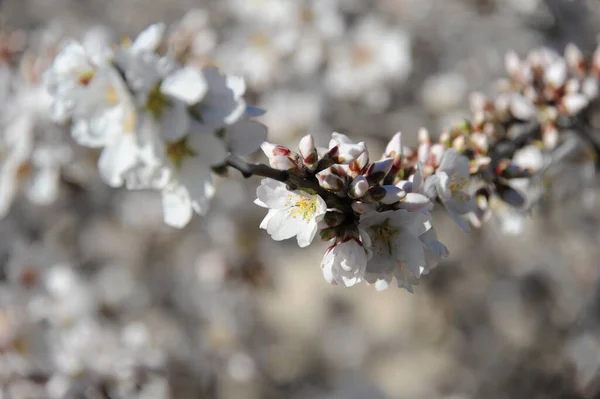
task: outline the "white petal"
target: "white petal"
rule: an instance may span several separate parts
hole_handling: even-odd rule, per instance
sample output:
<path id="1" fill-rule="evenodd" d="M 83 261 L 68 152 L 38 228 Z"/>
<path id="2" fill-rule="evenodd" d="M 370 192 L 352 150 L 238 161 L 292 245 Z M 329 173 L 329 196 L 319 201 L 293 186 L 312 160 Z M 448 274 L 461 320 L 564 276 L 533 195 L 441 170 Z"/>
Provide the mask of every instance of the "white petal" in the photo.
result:
<path id="1" fill-rule="evenodd" d="M 267 231 L 271 236 L 273 240 L 279 241 L 283 240 L 288 239 L 296 235 L 303 226 L 299 224 L 298 219 L 291 218 L 288 212 L 284 210 L 281 210 L 273 215 L 268 224 Z"/>
<path id="2" fill-rule="evenodd" d="M 208 165 L 219 165 L 224 162 L 227 154 L 223 142 L 213 134 L 209 133 L 200 133 L 194 132 L 189 135 L 187 143 L 196 154 L 197 157 L 201 159 L 202 162 Z"/>
<path id="3" fill-rule="evenodd" d="M 59 184 L 60 170 L 55 167 L 45 167 L 36 173 L 30 185 L 27 189 L 27 198 L 33 203 L 39 205 L 48 205 L 55 201 L 58 196 L 59 190 Z"/>
<path id="4" fill-rule="evenodd" d="M 308 247 L 312 242 L 318 230 L 317 223 L 309 223 L 304 227 L 299 230 L 297 236 L 297 241 L 300 248 Z"/>
<path id="5" fill-rule="evenodd" d="M 192 211 L 191 200 L 188 192 L 184 186 L 177 184 L 163 190 L 162 195 L 162 205 L 164 221 L 167 225 L 178 228 L 183 228 L 188 224 L 192 216 Z"/>
<path id="6" fill-rule="evenodd" d="M 124 173 L 136 165 L 137 147 L 134 135 L 123 135 L 117 142 L 105 147 L 98 162 L 98 166 L 100 173 L 108 185 L 114 187 L 118 187 L 122 185 L 124 181 Z"/>
<path id="7" fill-rule="evenodd" d="M 270 209 L 267 214 L 261 222 L 259 227 L 266 230 L 269 222 L 275 213 L 279 212 L 279 210 L 275 209 Z"/>
<path id="8" fill-rule="evenodd" d="M 165 29 L 165 25 L 161 23 L 157 23 L 149 26 L 144 31 L 140 33 L 132 44 L 131 49 L 133 52 L 146 51 L 154 51 L 159 45 L 162 39 Z"/>
<path id="9" fill-rule="evenodd" d="M 226 130 L 225 142 L 230 152 L 240 156 L 246 156 L 251 154 L 258 150 L 266 138 L 267 136 L 267 127 L 264 125 L 258 122 L 250 120 L 241 120 L 228 127 Z"/>
<path id="10" fill-rule="evenodd" d="M 192 105 L 200 101 L 204 96 L 208 90 L 208 86 L 201 72 L 192 67 L 184 67 L 164 79 L 161 85 L 161 92 L 180 100 L 189 105 Z"/>

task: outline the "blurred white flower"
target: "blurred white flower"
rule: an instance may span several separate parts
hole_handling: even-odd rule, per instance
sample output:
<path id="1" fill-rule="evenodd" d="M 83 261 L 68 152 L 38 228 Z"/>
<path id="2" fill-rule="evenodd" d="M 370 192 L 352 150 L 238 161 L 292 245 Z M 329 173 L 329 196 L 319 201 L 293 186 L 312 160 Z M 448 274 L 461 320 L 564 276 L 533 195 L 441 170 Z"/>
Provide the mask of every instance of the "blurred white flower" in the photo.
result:
<path id="1" fill-rule="evenodd" d="M 440 165 L 435 174 L 427 178 L 425 182 L 424 191 L 431 199 L 438 198 L 442 201 L 449 214 L 456 223 L 465 231 L 470 231 L 469 223 L 460 215 L 464 215 L 475 210 L 475 202 L 471 195 L 467 192 L 470 177 L 469 166 L 469 160 L 465 156 L 461 155 L 453 149 L 448 149 L 442 157 Z"/>

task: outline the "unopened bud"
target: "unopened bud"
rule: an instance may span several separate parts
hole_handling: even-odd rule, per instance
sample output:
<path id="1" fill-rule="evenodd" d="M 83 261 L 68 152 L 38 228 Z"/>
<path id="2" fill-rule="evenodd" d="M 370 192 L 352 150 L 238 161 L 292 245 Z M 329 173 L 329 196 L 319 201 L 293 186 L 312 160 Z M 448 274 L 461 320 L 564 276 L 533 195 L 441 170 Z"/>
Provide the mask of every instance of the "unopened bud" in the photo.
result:
<path id="1" fill-rule="evenodd" d="M 573 43 L 568 43 L 565 49 L 565 58 L 569 66 L 573 71 L 583 72 L 584 67 L 584 58 L 582 53 L 580 49 Z"/>
<path id="2" fill-rule="evenodd" d="M 277 155 L 270 157 L 269 162 L 270 166 L 275 169 L 282 170 L 287 170 L 296 168 L 297 166 L 291 159 L 286 156 L 282 155 Z"/>
<path id="3" fill-rule="evenodd" d="M 340 225 L 345 219 L 345 214 L 339 211 L 329 211 L 325 214 L 324 219 L 325 223 L 330 227 L 335 227 Z"/>
<path id="4" fill-rule="evenodd" d="M 332 173 L 330 169 L 326 169 L 316 174 L 317 179 L 321 187 L 327 190 L 336 192 L 342 190 L 344 186 L 344 181 L 338 176 Z"/>
<path id="5" fill-rule="evenodd" d="M 577 114 L 581 111 L 587 106 L 589 102 L 586 96 L 582 94 L 573 93 L 567 95 L 562 99 L 561 104 L 561 110 L 568 115 L 573 115 Z"/>
<path id="6" fill-rule="evenodd" d="M 526 201 L 524 196 L 519 192 L 513 188 L 507 185 L 500 183 L 496 183 L 496 190 L 503 201 L 510 205 L 517 207 L 521 207 L 525 205 Z"/>
<path id="7" fill-rule="evenodd" d="M 406 192 L 411 192 L 413 188 L 413 184 L 411 181 L 405 180 L 400 180 L 395 186 Z"/>
<path id="8" fill-rule="evenodd" d="M 329 241 L 337 236 L 337 232 L 335 227 L 329 227 L 320 231 L 319 235 L 320 235 L 321 240 L 325 241 Z"/>
<path id="9" fill-rule="evenodd" d="M 368 168 L 365 176 L 370 184 L 374 184 L 380 182 L 388 174 L 392 167 L 394 162 L 393 158 L 385 158 L 385 159 L 372 163 Z"/>
<path id="10" fill-rule="evenodd" d="M 544 72 L 544 80 L 554 88 L 558 88 L 562 86 L 565 82 L 567 77 L 567 66 L 564 60 L 559 59 L 547 67 Z"/>
<path id="11" fill-rule="evenodd" d="M 433 204 L 431 200 L 426 196 L 422 194 L 416 193 L 408 193 L 404 199 L 397 206 L 401 209 L 405 209 L 411 212 L 419 211 L 424 210 L 430 210 L 433 208 Z"/>
<path id="12" fill-rule="evenodd" d="M 314 139 L 312 135 L 308 134 L 301 139 L 299 143 L 299 151 L 305 164 L 314 164 L 318 160 L 317 151 L 314 143 Z"/>
<path id="13" fill-rule="evenodd" d="M 367 179 L 363 176 L 359 174 L 352 182 L 350 186 L 350 196 L 354 198 L 359 198 L 365 195 L 368 189 L 369 189 L 369 185 Z"/>
<path id="14" fill-rule="evenodd" d="M 522 95 L 515 93 L 512 97 L 510 103 L 510 110 L 512 115 L 518 119 L 523 120 L 529 120 L 533 118 L 536 114 L 536 109 L 534 105 L 531 100 Z"/>
<path id="15" fill-rule="evenodd" d="M 338 161 L 340 163 L 346 163 L 344 164 L 350 163 L 358 158 L 362 154 L 366 151 L 366 146 L 364 142 L 356 144 L 339 144 L 338 147 L 339 148 Z"/>
<path id="16" fill-rule="evenodd" d="M 280 155 L 287 156 L 293 155 L 292 154 L 292 152 L 287 148 L 283 146 L 274 144 L 268 142 L 264 142 L 261 144 L 261 148 L 265 155 L 269 158 Z"/>
<path id="17" fill-rule="evenodd" d="M 385 152 L 385 157 L 393 158 L 402 157 L 403 151 L 402 136 L 401 132 L 397 132 L 389 142 L 386 147 Z"/>
<path id="18" fill-rule="evenodd" d="M 389 205 L 393 204 L 398 202 L 406 197 L 407 193 L 401 189 L 395 186 L 385 185 L 387 186 L 381 186 L 385 191 L 385 195 L 379 201 L 384 204 Z"/>
<path id="19" fill-rule="evenodd" d="M 519 57 L 516 52 L 510 51 L 505 54 L 504 61 L 505 68 L 509 75 L 514 78 L 519 74 L 521 67 L 521 62 Z"/>
<path id="20" fill-rule="evenodd" d="M 358 201 L 356 201 L 351 204 L 353 211 L 359 214 L 364 214 L 372 211 L 376 209 L 375 205 L 362 202 Z"/>

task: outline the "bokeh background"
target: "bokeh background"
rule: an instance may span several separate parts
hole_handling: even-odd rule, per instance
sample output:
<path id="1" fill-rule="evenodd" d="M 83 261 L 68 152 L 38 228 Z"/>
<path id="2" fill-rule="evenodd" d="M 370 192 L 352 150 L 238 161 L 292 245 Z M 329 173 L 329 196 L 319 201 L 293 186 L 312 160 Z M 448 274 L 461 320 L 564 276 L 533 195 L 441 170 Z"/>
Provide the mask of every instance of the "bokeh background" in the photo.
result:
<path id="1" fill-rule="evenodd" d="M 258 179 L 218 178 L 218 192 L 209 215 L 197 218 L 182 231 L 164 226 L 157 194 L 110 189 L 97 176 L 94 151 L 72 146 L 66 130 L 42 120 L 37 135 L 49 135 L 70 149 L 60 165 L 59 195 L 51 205 L 34 205 L 20 192 L 0 224 L 0 398 L 124 398 L 471 399 L 600 398 L 600 203 L 593 198 L 595 188 L 569 187 L 563 197 L 542 201 L 517 235 L 505 235 L 506 226 L 494 220 L 471 234 L 462 233 L 442 211 L 434 214 L 438 235 L 452 254 L 420 282 L 414 295 L 394 288 L 380 293 L 367 286 L 345 289 L 325 283 L 319 266 L 325 243 L 300 250 L 294 242 L 273 242 L 258 226 L 265 212 L 252 203 Z M 523 55 L 542 44 L 561 51 L 571 41 L 588 53 L 595 49 L 600 25 L 600 2 L 589 0 L 2 0 L 0 52 L 14 63 L 26 47 L 45 55 L 65 37 L 81 38 L 89 30 L 115 39 L 135 35 L 151 22 L 167 22 L 171 45 L 192 64 L 216 64 L 228 72 L 246 76 L 249 102 L 269 110 L 261 119 L 269 126 L 271 141 L 292 146 L 306 133 L 312 133 L 323 146 L 333 130 L 367 142 L 371 152 L 379 152 L 395 132 L 402 131 L 408 144 L 415 143 L 417 129 L 424 125 L 435 135 L 468 114 L 468 93 L 474 90 L 493 93 L 494 79 L 503 76 L 503 55 L 509 48 Z"/>

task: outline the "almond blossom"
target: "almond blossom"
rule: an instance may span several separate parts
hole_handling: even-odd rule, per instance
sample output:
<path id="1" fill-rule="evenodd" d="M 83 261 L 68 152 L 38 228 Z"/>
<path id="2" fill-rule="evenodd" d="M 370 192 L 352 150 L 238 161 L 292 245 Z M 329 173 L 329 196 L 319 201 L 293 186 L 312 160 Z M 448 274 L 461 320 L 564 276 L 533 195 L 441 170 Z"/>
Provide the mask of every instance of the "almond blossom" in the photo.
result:
<path id="1" fill-rule="evenodd" d="M 263 179 L 257 190 L 257 198 L 254 203 L 270 210 L 261 223 L 260 227 L 266 230 L 274 240 L 278 241 L 297 236 L 298 246 L 303 247 L 310 245 L 318 231 L 318 223 L 323 219 L 327 209 L 325 201 L 318 195 L 313 195 L 300 191 L 290 191 L 286 189 L 285 184 L 271 179 Z"/>

